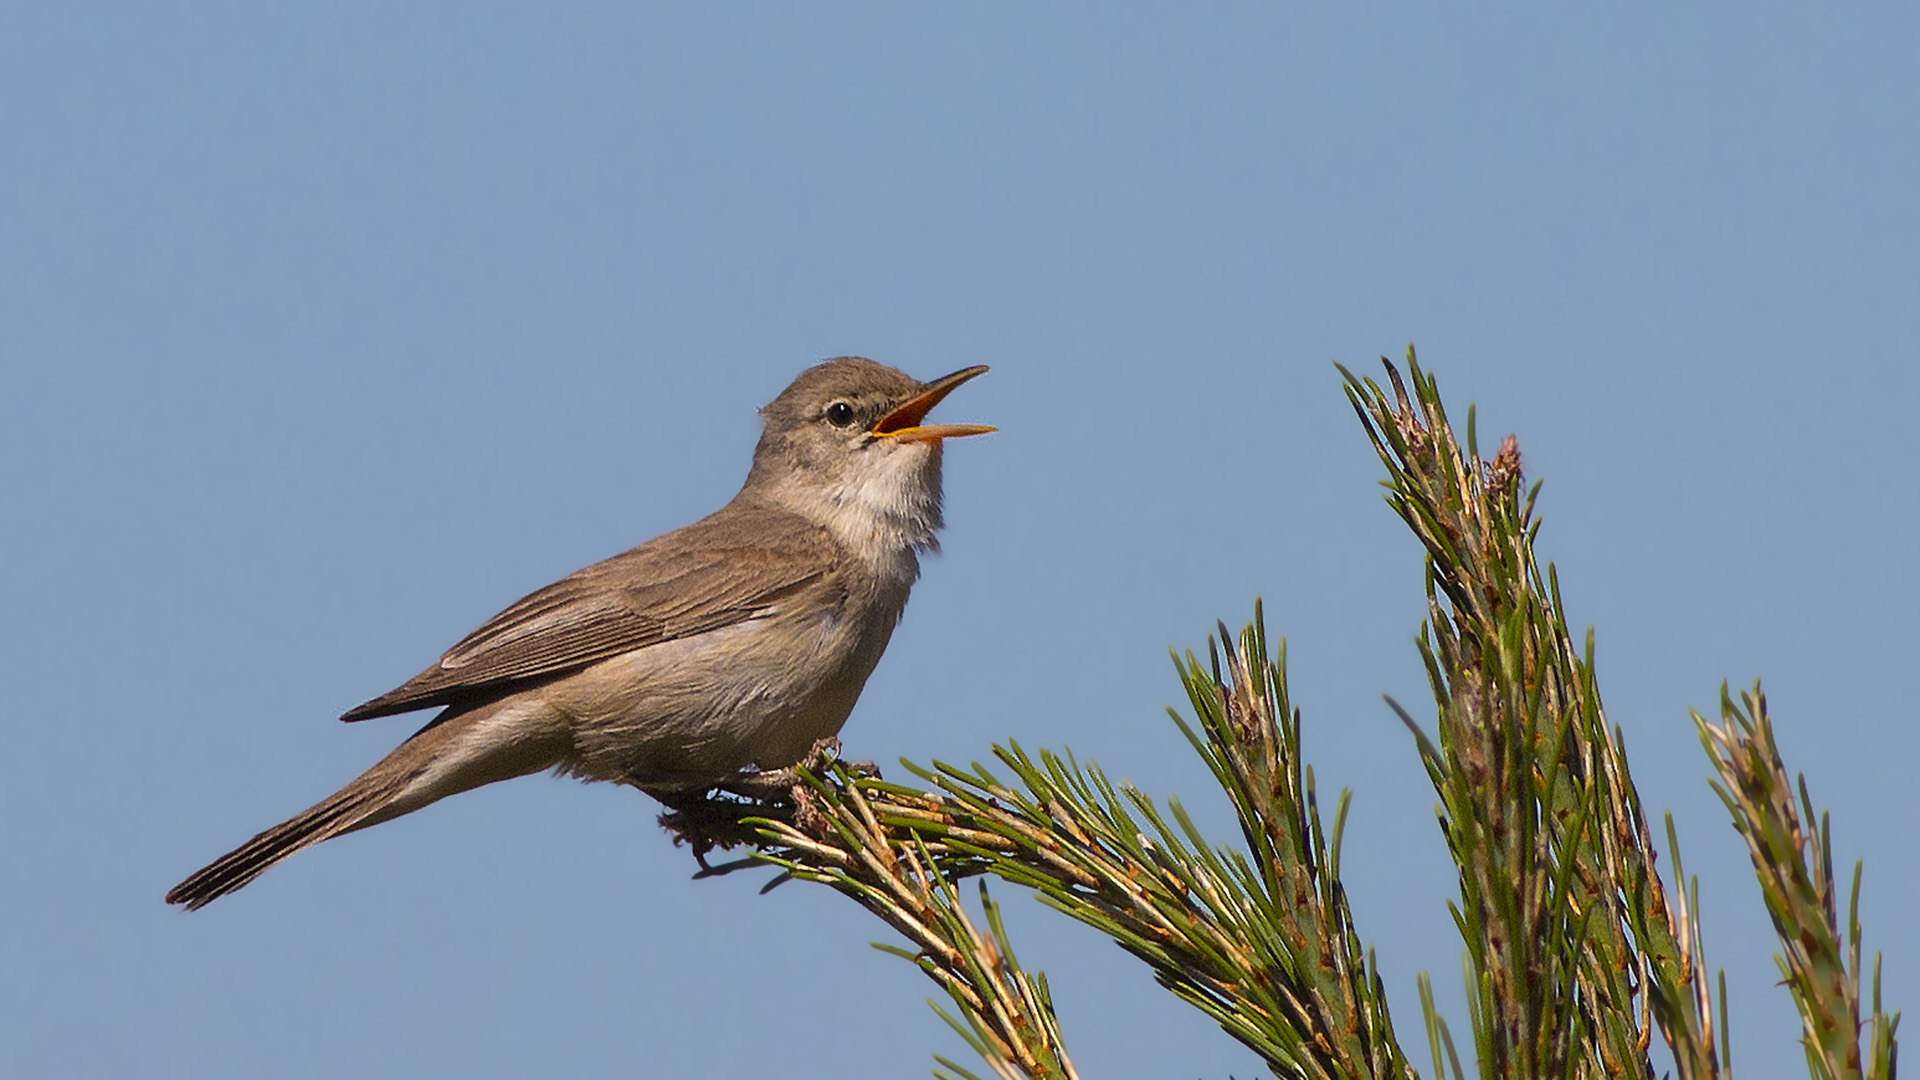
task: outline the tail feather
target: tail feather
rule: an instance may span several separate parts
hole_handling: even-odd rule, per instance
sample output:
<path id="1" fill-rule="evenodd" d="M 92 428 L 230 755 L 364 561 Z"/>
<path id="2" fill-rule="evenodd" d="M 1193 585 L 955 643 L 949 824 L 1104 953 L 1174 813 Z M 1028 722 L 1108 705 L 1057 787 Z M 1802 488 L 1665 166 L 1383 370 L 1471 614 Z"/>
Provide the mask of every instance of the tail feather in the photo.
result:
<path id="1" fill-rule="evenodd" d="M 308 810 L 261 833 L 183 881 L 165 896 L 168 904 L 183 904 L 190 910 L 201 908 L 215 899 L 243 887 L 273 865 L 299 851 L 367 823 L 406 784 L 406 776 L 378 777 L 371 771 Z"/>
<path id="2" fill-rule="evenodd" d="M 259 834 L 182 882 L 166 895 L 166 902 L 194 910 L 242 887 L 285 858 L 322 841 L 408 813 L 456 791 L 487 782 L 483 778 L 451 775 L 431 790 L 413 791 L 414 783 L 453 752 L 456 764 L 478 764 L 458 761 L 460 736 L 471 729 L 479 715 L 443 713 L 350 783 L 311 808 Z"/>
<path id="3" fill-rule="evenodd" d="M 336 836 L 402 816 L 454 793 L 557 766 L 569 752 L 570 738 L 564 725 L 553 724 L 538 701 L 514 703 L 511 697 L 464 712 L 445 711 L 366 772 L 310 809 L 260 834 L 185 880 L 166 895 L 166 902 L 197 909 L 248 884 L 271 866 L 299 851 Z"/>

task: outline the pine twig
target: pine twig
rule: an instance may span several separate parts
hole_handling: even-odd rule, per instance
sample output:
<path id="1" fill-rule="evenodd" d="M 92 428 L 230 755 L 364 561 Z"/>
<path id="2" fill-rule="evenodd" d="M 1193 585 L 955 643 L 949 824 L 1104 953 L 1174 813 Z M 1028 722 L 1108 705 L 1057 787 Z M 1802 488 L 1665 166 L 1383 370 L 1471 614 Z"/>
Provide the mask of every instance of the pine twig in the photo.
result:
<path id="1" fill-rule="evenodd" d="M 1149 965 L 1160 983 L 1207 1014 L 1285 1077 L 1415 1077 L 1394 1037 L 1381 979 L 1354 927 L 1337 874 L 1344 793 L 1330 833 L 1321 818 L 1312 775 L 1298 755 L 1299 717 L 1287 701 L 1283 658 L 1270 658 L 1259 613 L 1236 643 L 1222 628 L 1205 666 L 1190 655 L 1179 661 L 1198 724 L 1173 716 L 1229 795 L 1248 847 L 1243 853 L 1206 844 L 1177 800 L 1163 810 L 1141 791 L 1113 783 L 1097 765 L 1044 751 L 1034 757 L 1013 742 L 993 752 L 1015 779 L 1005 784 L 983 765 L 906 766 L 934 790 L 922 791 L 854 774 L 837 762 L 803 776 L 805 799 L 789 820 L 749 817 L 742 803 L 737 828 L 758 830 L 762 859 L 848 894 L 901 933 L 917 951 L 902 951 L 945 988 L 964 1019 L 951 1022 L 1001 1076 L 1071 1075 L 1042 979 L 1023 982 L 992 906 L 986 908 L 993 933 L 984 937 L 968 922 L 949 883 L 985 873 L 1033 890 L 1043 902 L 1103 932 Z"/>
<path id="2" fill-rule="evenodd" d="M 1719 725 L 1693 714 L 1703 744 L 1719 777 L 1713 784 L 1747 844 L 1782 950 L 1776 958 L 1803 1022 L 1803 1043 L 1812 1075 L 1821 1080 L 1848 1078 L 1891 1080 L 1896 1070 L 1898 1012 L 1888 1017 L 1881 1008 L 1879 955 L 1875 956 L 1871 985 L 1871 1037 L 1864 1051 L 1861 1042 L 1861 927 L 1857 916 L 1862 864 L 1854 865 L 1846 940 L 1842 941 L 1838 926 L 1830 824 L 1823 812 L 1814 830 L 1805 826 L 1816 818 L 1803 776 L 1791 784 L 1776 743 L 1764 696 L 1758 684 L 1736 704 L 1722 685 Z"/>
<path id="3" fill-rule="evenodd" d="M 1718 1076 L 1711 1011 L 1693 935 L 1677 933 L 1619 733 L 1605 719 L 1594 678 L 1591 633 L 1577 645 L 1566 625 L 1556 575 L 1534 559 L 1536 485 L 1524 489 L 1519 449 L 1510 435 L 1491 460 L 1480 459 L 1471 409 L 1463 448 L 1444 410 L 1436 383 L 1409 350 L 1410 382 L 1384 360 L 1390 389 L 1342 369 L 1351 402 L 1388 470 L 1386 499 L 1425 547 L 1429 613 L 1421 645 L 1439 715 L 1437 745 L 1395 704 L 1417 741 L 1442 805 L 1440 826 L 1460 869 L 1460 902 L 1452 908 L 1468 951 L 1472 1033 L 1485 1076 L 1652 1076 L 1647 1044 L 1656 1023 L 1672 1049 L 1683 1079 Z"/>
<path id="4" fill-rule="evenodd" d="M 892 810 L 891 789 L 858 777 L 837 760 L 820 776 L 802 773 L 805 795 L 795 823 L 754 817 L 741 820 L 774 845 L 759 858 L 782 867 L 794 877 L 825 883 L 852 898 L 901 933 L 918 952 L 878 943 L 875 947 L 913 961 L 948 994 L 960 1018 L 935 1005 L 935 1009 L 1002 1080 L 1079 1080 L 1065 1048 L 1044 975 L 1024 972 L 1015 957 L 997 908 L 982 881 L 978 894 L 988 926 L 985 933 L 967 913 L 954 882 L 935 868 L 939 857 L 914 831 L 882 823 Z M 971 1072 L 942 1057 L 935 1076 L 979 1080 Z M 921 810 L 925 800 L 907 797 L 907 806 Z"/>

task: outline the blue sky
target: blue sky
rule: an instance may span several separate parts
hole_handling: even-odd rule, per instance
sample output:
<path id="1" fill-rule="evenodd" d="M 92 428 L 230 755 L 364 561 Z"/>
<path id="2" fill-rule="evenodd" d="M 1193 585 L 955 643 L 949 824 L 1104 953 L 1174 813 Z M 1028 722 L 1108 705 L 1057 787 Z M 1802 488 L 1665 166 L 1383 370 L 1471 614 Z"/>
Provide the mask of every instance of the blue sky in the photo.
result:
<path id="1" fill-rule="evenodd" d="M 1270 630 L 1288 638 L 1308 754 L 1324 786 L 1355 789 L 1345 868 L 1360 932 L 1376 945 L 1404 1042 L 1425 1061 L 1413 977 L 1428 969 L 1462 1033 L 1452 878 L 1414 751 L 1378 695 L 1422 705 L 1420 553 L 1377 496 L 1378 469 L 1333 371 L 1417 346 L 1458 412 L 1520 439 L 1574 623 L 1596 627 L 1600 684 L 1650 808 L 1672 808 L 1703 895 L 1710 962 L 1727 968 L 1742 1075 L 1796 1075 L 1795 1025 L 1745 854 L 1710 792 L 1687 708 L 1712 708 L 1720 681 L 1765 677 L 1784 749 L 1832 815 L 1840 857 L 1867 856 L 1862 914 L 1893 1008 L 1916 1004 L 1914 709 L 1914 318 L 1920 299 L 1918 18 L 1900 5 L 1606 10 L 992 7 L 272 6 L 15 5 L 0 15 L 0 605 L 6 703 L 0 1072 L 25 1076 L 801 1075 L 912 1075 L 965 1049 L 922 1003 L 932 984 L 864 944 L 886 931 L 825 890 L 694 880 L 635 792 L 536 777 L 496 786 L 311 851 L 193 916 L 159 902 L 186 872 L 334 789 L 412 730 L 416 718 L 338 725 L 335 714 L 398 683 L 522 592 L 715 509 L 743 478 L 761 404 L 816 359 L 860 352 L 924 376 L 990 363 L 939 415 L 1002 426 L 948 453 L 949 531 L 844 736 L 857 757 L 983 760 L 995 739 L 1071 749 L 1158 796 L 1177 792 L 1224 841 L 1231 825 L 1161 708 L 1181 695 L 1166 656 L 1265 600 Z M 1022 959 L 1050 972 L 1071 1047 L 1087 1076 L 1251 1075 L 1259 1064 L 1110 945 L 1003 889 Z"/>

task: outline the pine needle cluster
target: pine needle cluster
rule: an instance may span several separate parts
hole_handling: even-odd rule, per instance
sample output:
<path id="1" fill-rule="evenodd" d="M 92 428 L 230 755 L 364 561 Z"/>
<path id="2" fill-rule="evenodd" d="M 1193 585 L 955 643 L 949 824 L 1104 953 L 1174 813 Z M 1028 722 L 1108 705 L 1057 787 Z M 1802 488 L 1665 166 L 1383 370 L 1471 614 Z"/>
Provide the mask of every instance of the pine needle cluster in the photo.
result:
<path id="1" fill-rule="evenodd" d="M 1355 926 L 1340 878 L 1341 836 L 1349 795 L 1340 793 L 1329 825 L 1300 746 L 1301 715 L 1289 699 L 1284 641 L 1270 642 L 1257 602 L 1253 622 L 1235 636 L 1222 624 L 1204 657 L 1175 655 L 1191 715 L 1168 710 L 1231 803 L 1240 831 L 1237 845 L 1205 839 L 1176 798 L 1162 804 L 1070 754 L 994 745 L 994 766 L 903 763 L 919 784 L 894 783 L 826 754 L 797 772 L 791 797 L 772 804 L 724 802 L 672 823 L 704 850 L 745 842 L 754 854 L 719 871 L 766 864 L 837 890 L 888 924 L 907 944 L 877 946 L 915 963 L 948 998 L 939 1011 L 997 1077 L 1076 1079 L 1044 974 L 1020 966 L 986 879 L 1021 889 L 1138 957 L 1162 986 L 1209 1016 L 1282 1078 L 1417 1077 L 1396 1035 L 1372 954 Z M 1537 482 L 1527 487 L 1513 436 L 1483 460 L 1470 408 L 1463 442 L 1448 419 L 1436 383 L 1409 351 L 1407 376 L 1385 361 L 1386 386 L 1343 370 L 1348 397 L 1387 471 L 1386 500 L 1424 547 L 1428 613 L 1420 644 L 1434 699 L 1432 734 L 1395 701 L 1437 793 L 1439 831 L 1458 868 L 1458 898 L 1448 903 L 1463 941 L 1473 1069 L 1482 1077 L 1653 1077 L 1652 1038 L 1663 1039 L 1682 1080 L 1730 1076 L 1724 978 L 1709 980 L 1698 919 L 1698 885 L 1684 876 L 1670 815 L 1665 830 L 1673 882 L 1664 882 L 1621 732 L 1606 720 L 1595 676 L 1591 631 L 1577 642 L 1566 624 L 1555 567 L 1535 559 Z M 1758 686 L 1735 703 L 1722 687 L 1720 722 L 1695 717 L 1721 796 L 1748 848 L 1781 945 L 1780 969 L 1799 1010 L 1811 1076 L 1893 1078 L 1898 1015 L 1882 1012 L 1876 955 L 1864 1025 L 1858 864 L 1841 937 L 1828 820 L 1815 812 L 1804 780 L 1789 782 Z M 1417 988 L 1434 1076 L 1464 1079 L 1461 1053 L 1423 975 Z M 936 1077 L 979 1080 L 963 1065 L 937 1057 Z M 976 878 L 977 916 L 963 900 L 966 878 Z"/>

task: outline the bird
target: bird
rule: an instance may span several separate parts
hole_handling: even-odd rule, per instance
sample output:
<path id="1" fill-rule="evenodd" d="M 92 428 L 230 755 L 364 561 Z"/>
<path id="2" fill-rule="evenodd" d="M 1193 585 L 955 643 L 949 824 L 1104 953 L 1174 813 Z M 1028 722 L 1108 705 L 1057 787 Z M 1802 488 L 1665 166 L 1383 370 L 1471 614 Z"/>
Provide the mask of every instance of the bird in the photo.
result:
<path id="1" fill-rule="evenodd" d="M 921 570 L 920 555 L 937 551 L 943 525 L 942 447 L 945 440 L 995 431 L 985 424 L 925 424 L 926 414 L 955 388 L 989 370 L 978 364 L 925 383 L 871 359 L 846 355 L 809 367 L 761 411 L 762 429 L 744 485 L 721 510 L 574 573 L 517 601 L 451 647 L 426 671 L 341 715 L 348 723 L 438 707 L 430 722 L 337 792 L 200 869 L 166 894 L 166 902 L 195 910 L 246 885 L 283 859 L 320 842 L 382 823 L 479 786 L 544 771 L 635 786 L 670 805 L 739 777 L 790 767 L 841 729 L 886 648 Z"/>

